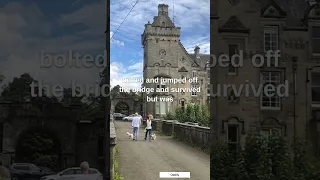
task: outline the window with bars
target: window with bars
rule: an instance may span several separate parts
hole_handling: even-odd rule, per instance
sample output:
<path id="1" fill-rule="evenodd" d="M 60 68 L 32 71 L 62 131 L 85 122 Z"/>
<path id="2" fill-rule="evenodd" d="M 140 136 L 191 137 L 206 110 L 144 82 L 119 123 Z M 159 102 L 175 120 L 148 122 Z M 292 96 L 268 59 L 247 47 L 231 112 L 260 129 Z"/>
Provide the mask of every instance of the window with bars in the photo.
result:
<path id="1" fill-rule="evenodd" d="M 278 50 L 278 26 L 265 26 L 264 29 L 264 50 L 266 54 L 269 50 L 274 51 Z"/>
<path id="2" fill-rule="evenodd" d="M 318 27 L 312 27 L 312 38 L 311 36 L 312 42 L 312 52 L 315 54 L 320 54 L 320 26 Z"/>
<path id="3" fill-rule="evenodd" d="M 168 64 L 167 63 L 166 68 L 167 74 L 170 75 L 170 65 Z"/>
<path id="4" fill-rule="evenodd" d="M 164 84 L 157 84 L 157 87 L 155 88 L 164 88 L 162 89 L 166 88 L 166 85 Z"/>
<path id="5" fill-rule="evenodd" d="M 185 101 L 183 100 L 181 100 L 180 104 L 181 102 L 181 108 L 184 112 L 185 108 Z"/>
<path id="6" fill-rule="evenodd" d="M 159 115 L 160 113 L 160 102 L 155 102 L 155 111 L 156 115 Z"/>
<path id="7" fill-rule="evenodd" d="M 197 95 L 197 91 L 196 93 L 195 88 L 197 88 L 197 85 L 195 84 L 191 84 L 192 92 L 191 91 L 191 96 L 196 96 Z"/>
<path id="8" fill-rule="evenodd" d="M 157 64 L 154 66 L 156 74 L 159 74 L 159 65 Z"/>
<path id="9" fill-rule="evenodd" d="M 281 80 L 281 73 L 279 72 L 261 72 L 260 75 L 260 83 L 263 87 L 262 88 L 261 101 L 260 106 L 261 104 L 261 109 L 267 109 L 278 110 L 280 109 L 281 101 L 279 96 L 275 93 L 272 97 L 269 97 L 265 94 L 271 92 L 265 92 L 264 89 L 266 85 L 273 85 L 274 87 L 278 87 L 279 84 L 280 86 Z"/>
<path id="10" fill-rule="evenodd" d="M 320 73 L 312 73 L 311 78 L 312 83 L 311 84 L 312 88 L 311 86 L 312 103 L 313 104 L 320 105 Z"/>
<path id="11" fill-rule="evenodd" d="M 197 76 L 197 71 L 192 71 L 192 78 L 198 77 Z"/>
<path id="12" fill-rule="evenodd" d="M 232 56 L 239 53 L 239 46 L 234 44 L 230 44 L 232 45 L 228 45 L 229 51 L 229 56 L 230 60 L 228 70 L 228 74 L 236 74 L 237 72 L 237 67 L 234 67 L 231 62 L 231 60 Z"/>

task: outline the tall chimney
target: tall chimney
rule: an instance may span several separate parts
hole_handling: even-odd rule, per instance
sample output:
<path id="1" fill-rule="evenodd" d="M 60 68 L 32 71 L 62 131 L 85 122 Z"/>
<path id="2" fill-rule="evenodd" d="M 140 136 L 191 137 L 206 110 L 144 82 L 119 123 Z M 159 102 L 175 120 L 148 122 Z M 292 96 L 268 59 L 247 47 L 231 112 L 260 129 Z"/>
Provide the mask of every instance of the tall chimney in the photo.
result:
<path id="1" fill-rule="evenodd" d="M 165 4 L 159 4 L 158 7 L 158 16 L 164 15 L 168 16 L 168 10 L 169 6 Z"/>
<path id="2" fill-rule="evenodd" d="M 194 50 L 194 51 L 196 58 L 200 58 L 200 47 L 198 46 L 196 46 Z"/>

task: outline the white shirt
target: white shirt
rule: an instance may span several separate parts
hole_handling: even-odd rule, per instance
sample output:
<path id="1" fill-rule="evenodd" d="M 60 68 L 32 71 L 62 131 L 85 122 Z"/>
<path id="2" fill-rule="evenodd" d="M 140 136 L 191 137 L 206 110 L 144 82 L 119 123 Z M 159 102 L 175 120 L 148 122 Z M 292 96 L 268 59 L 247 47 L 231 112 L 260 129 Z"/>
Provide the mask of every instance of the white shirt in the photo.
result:
<path id="1" fill-rule="evenodd" d="M 150 119 L 150 121 L 147 120 L 146 123 L 147 124 L 146 129 L 152 129 L 152 125 L 150 124 L 152 124 Z"/>
<path id="2" fill-rule="evenodd" d="M 141 117 L 140 116 L 137 116 L 133 117 L 132 123 L 132 127 L 140 127 L 141 123 Z"/>

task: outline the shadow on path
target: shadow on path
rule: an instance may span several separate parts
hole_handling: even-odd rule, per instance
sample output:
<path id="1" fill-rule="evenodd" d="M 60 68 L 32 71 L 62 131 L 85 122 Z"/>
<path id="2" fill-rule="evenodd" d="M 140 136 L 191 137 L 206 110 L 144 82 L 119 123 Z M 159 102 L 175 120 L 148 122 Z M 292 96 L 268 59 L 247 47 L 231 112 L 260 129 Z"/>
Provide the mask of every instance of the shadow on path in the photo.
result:
<path id="1" fill-rule="evenodd" d="M 117 157 L 119 164 L 119 172 L 124 179 L 125 180 L 155 180 L 159 179 L 159 172 L 190 172 L 192 180 L 210 180 L 210 156 L 207 154 L 173 139 L 167 136 L 161 136 L 155 132 L 154 132 L 157 136 L 156 141 L 144 141 L 144 129 L 140 129 L 139 134 L 139 141 L 132 141 L 132 139 L 126 135 L 126 132 L 132 133 L 131 122 L 116 121 L 115 124 L 117 129 L 116 130 L 119 153 Z"/>

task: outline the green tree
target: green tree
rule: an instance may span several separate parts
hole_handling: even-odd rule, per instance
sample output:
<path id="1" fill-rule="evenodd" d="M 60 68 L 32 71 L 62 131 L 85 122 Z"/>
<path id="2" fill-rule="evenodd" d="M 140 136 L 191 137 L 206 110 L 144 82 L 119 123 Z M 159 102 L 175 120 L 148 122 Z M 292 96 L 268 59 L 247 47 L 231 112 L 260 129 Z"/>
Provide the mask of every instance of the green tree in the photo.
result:
<path id="1" fill-rule="evenodd" d="M 306 150 L 306 144 L 302 141 L 297 140 L 292 144 L 292 148 L 289 148 L 288 143 L 283 136 L 283 135 L 274 131 L 275 133 L 268 137 L 264 137 L 257 133 L 249 134 L 246 140 L 245 146 L 241 150 L 241 147 L 236 148 L 236 151 L 232 151 L 227 145 L 223 143 L 214 145 L 212 148 L 211 157 L 211 179 L 216 180 L 229 179 L 240 180 L 244 179 L 253 180 L 320 180 L 320 172 L 319 174 L 320 164 L 319 159 L 309 155 Z M 291 153 L 295 153 L 292 158 Z"/>
<path id="2" fill-rule="evenodd" d="M 294 179 L 293 168 L 293 166 L 290 155 L 290 149 L 289 149 L 285 140 L 281 133 L 275 129 L 273 131 L 273 135 L 268 138 L 269 156 L 270 160 L 271 158 L 271 162 L 272 174 L 274 175 L 274 179 L 277 180 L 290 180 Z"/>
<path id="3" fill-rule="evenodd" d="M 27 100 L 31 98 L 31 91 L 30 86 L 32 82 L 36 82 L 34 80 L 29 74 L 25 73 L 18 78 L 14 78 L 13 81 L 8 83 L 4 88 L 2 93 L 1 94 L 1 100 L 15 102 L 22 102 Z"/>
<path id="4" fill-rule="evenodd" d="M 115 98 L 120 97 L 120 90 L 121 86 L 119 85 L 114 86 L 111 90 L 110 93 L 111 98 Z"/>
<path id="5" fill-rule="evenodd" d="M 246 171 L 251 180 L 257 179 L 262 180 L 267 180 L 274 179 L 273 175 L 272 174 L 271 161 L 269 158 L 269 149 L 267 139 L 260 135 L 261 134 L 253 133 L 255 134 L 250 134 L 246 140 L 244 156 L 245 161 Z"/>
<path id="6" fill-rule="evenodd" d="M 186 122 L 190 122 L 199 123 L 199 125 L 206 126 L 210 125 L 209 124 L 210 119 L 210 115 L 207 107 L 205 106 L 196 105 L 188 104 L 185 110 L 184 110 L 180 108 L 179 107 L 175 109 L 174 113 L 167 113 L 166 118 L 168 120 L 178 120 L 178 121 L 183 123 Z"/>
<path id="7" fill-rule="evenodd" d="M 52 133 L 51 135 L 50 132 L 43 128 L 37 128 L 35 129 L 29 130 L 19 137 L 16 150 L 16 160 L 20 162 L 30 162 L 34 163 L 38 165 L 43 165 L 51 167 L 55 164 L 53 164 L 53 159 L 58 157 L 60 146 Z"/>
<path id="8" fill-rule="evenodd" d="M 0 100 L 14 102 L 24 102 L 29 101 L 34 102 L 39 104 L 42 102 L 58 102 L 58 99 L 55 97 L 50 97 L 46 96 L 46 90 L 44 89 L 40 90 L 42 91 L 42 95 L 43 96 L 39 97 L 39 91 L 38 87 L 35 87 L 34 90 L 36 97 L 32 97 L 31 90 L 31 84 L 33 83 L 36 85 L 38 82 L 31 77 L 28 73 L 24 73 L 19 78 L 15 77 L 12 82 L 10 82 L 4 86 L 3 91 L 0 96 Z"/>

